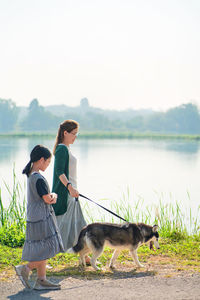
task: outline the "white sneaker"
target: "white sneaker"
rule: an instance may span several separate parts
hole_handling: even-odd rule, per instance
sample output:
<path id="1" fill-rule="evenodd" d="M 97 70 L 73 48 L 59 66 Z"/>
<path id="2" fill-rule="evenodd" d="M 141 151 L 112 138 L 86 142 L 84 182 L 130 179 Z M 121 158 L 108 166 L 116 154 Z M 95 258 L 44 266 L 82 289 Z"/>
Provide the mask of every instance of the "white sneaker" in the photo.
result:
<path id="1" fill-rule="evenodd" d="M 61 285 L 59 284 L 55 284 L 51 282 L 46 279 L 42 280 L 42 279 L 37 278 L 35 285 L 33 289 L 38 290 L 54 290 L 61 289 Z"/>
<path id="2" fill-rule="evenodd" d="M 28 280 L 29 274 L 29 272 L 27 270 L 25 265 L 17 265 L 19 266 L 15 266 L 15 269 L 16 273 L 19 277 L 21 281 L 25 287 L 30 289 L 31 287 Z"/>

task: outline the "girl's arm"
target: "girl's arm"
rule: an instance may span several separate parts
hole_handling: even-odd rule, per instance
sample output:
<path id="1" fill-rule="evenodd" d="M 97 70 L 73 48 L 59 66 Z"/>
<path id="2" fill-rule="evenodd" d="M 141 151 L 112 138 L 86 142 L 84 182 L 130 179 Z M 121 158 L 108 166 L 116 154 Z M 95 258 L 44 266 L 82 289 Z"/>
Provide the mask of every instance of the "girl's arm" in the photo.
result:
<path id="1" fill-rule="evenodd" d="M 43 178 L 39 178 L 36 183 L 36 188 L 39 195 L 44 201 L 45 203 L 50 204 L 55 204 L 57 200 L 57 194 L 55 193 L 49 193 L 49 189 L 46 183 Z"/>
<path id="2" fill-rule="evenodd" d="M 77 197 L 79 196 L 79 192 L 74 188 L 73 188 L 72 184 L 69 184 L 68 186 L 68 190 L 71 196 L 72 197 L 78 198 Z M 67 184 L 69 181 L 66 176 L 65 174 L 61 174 L 59 177 L 60 181 L 64 184 L 62 185 L 65 185 L 66 188 Z"/>

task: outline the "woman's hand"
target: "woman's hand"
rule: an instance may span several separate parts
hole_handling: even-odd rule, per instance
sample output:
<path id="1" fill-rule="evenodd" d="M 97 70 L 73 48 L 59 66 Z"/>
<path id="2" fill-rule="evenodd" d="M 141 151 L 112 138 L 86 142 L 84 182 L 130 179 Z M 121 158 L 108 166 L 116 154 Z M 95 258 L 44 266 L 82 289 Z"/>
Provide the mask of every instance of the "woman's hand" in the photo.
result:
<path id="1" fill-rule="evenodd" d="M 68 190 L 72 198 L 73 197 L 78 198 L 79 196 L 79 192 L 74 188 L 73 187 L 71 183 L 69 184 L 68 185 L 69 181 L 66 176 L 65 174 L 61 174 L 59 177 L 60 180 L 63 184 Z"/>
<path id="2" fill-rule="evenodd" d="M 78 198 L 79 196 L 79 192 L 74 188 L 73 187 L 70 183 L 68 186 L 68 190 L 71 196 L 71 197 Z"/>

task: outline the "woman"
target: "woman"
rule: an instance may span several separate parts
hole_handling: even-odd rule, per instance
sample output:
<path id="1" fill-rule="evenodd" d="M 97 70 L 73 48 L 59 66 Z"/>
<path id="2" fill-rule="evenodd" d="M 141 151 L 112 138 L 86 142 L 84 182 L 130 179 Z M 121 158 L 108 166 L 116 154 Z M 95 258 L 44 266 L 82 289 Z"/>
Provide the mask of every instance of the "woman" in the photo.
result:
<path id="1" fill-rule="evenodd" d="M 76 121 L 72 120 L 66 120 L 60 125 L 56 139 L 56 141 L 53 152 L 55 156 L 54 166 L 53 183 L 53 187 L 52 189 L 58 196 L 57 202 L 53 205 L 64 246 L 65 251 L 75 245 L 78 239 L 79 234 L 81 230 L 86 224 L 86 222 L 83 216 L 80 204 L 76 199 L 79 195 L 77 188 L 77 161 L 73 154 L 71 153 L 70 148 L 70 144 L 73 144 L 78 134 L 79 125 Z M 86 261 L 89 262 L 89 257 Z"/>

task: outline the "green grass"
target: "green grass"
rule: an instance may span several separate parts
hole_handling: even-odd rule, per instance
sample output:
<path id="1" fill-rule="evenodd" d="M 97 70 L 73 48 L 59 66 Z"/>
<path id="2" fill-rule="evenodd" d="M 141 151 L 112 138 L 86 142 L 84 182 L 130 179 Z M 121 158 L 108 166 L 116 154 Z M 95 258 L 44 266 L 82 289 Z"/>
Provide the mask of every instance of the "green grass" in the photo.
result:
<path id="1" fill-rule="evenodd" d="M 110 201 L 110 207 L 105 206 L 107 205 L 102 204 L 103 200 L 98 202 L 117 214 L 122 217 L 129 222 L 133 222 L 136 223 L 141 222 L 152 225 L 156 223 L 159 227 L 160 235 L 164 238 L 169 238 L 175 240 L 179 240 L 184 239 L 190 236 L 198 235 L 200 231 L 200 204 L 197 208 L 193 216 L 191 209 L 184 208 L 179 202 L 169 203 L 164 203 L 163 199 L 158 198 L 158 204 L 153 204 L 150 206 L 144 206 L 145 201 L 141 198 L 137 199 L 131 199 L 130 193 L 128 187 L 126 194 L 124 192 L 119 201 Z M 86 200 L 85 202 L 82 201 L 82 205 L 84 203 L 83 210 L 86 217 L 87 222 L 89 223 L 97 221 L 104 222 L 119 223 L 123 223 L 123 221 L 117 218 L 98 207 L 96 205 L 95 208 L 96 215 L 100 215 L 99 219 L 91 214 L 91 207 Z"/>
<path id="2" fill-rule="evenodd" d="M 160 199 L 158 206 L 144 207 L 143 198 L 137 201 L 131 202 L 129 188 L 127 194 L 123 194 L 119 202 L 111 202 L 111 210 L 120 215 L 128 221 L 133 222 L 143 222 L 149 224 L 159 224 L 160 243 L 161 249 L 153 252 L 145 245 L 139 248 L 138 253 L 141 261 L 146 262 L 156 256 L 158 261 L 162 264 L 166 263 L 166 258 L 169 263 L 174 264 L 181 270 L 189 268 L 194 271 L 200 270 L 200 226 L 199 222 L 200 218 L 200 205 L 198 208 L 195 216 L 192 216 L 191 210 L 183 212 L 180 203 L 170 204 L 163 204 Z M 19 184 L 13 169 L 13 187 L 9 188 L 5 183 L 10 199 L 10 205 L 5 209 L 0 192 L 0 273 L 9 269 L 11 265 L 15 265 L 21 262 L 22 246 L 24 242 L 25 232 L 25 225 L 26 203 L 24 193 L 25 188 Z M 65 274 L 70 274 L 81 273 L 78 267 L 78 256 L 71 254 L 58 254 L 57 256 L 49 260 L 49 264 L 53 266 L 53 272 L 58 275 Z M 83 208 L 88 223 L 95 222 L 93 221 L 121 222 L 110 214 L 101 218 L 98 220 L 92 215 L 87 201 Z M 132 259 L 127 251 L 123 251 L 118 259 L 118 263 L 123 264 L 130 262 L 132 267 Z M 99 260 L 104 267 L 106 262 L 110 259 L 113 251 L 107 247 Z M 96 272 L 90 272 L 88 276 Z M 100 207 L 95 210 L 102 210 Z"/>
<path id="3" fill-rule="evenodd" d="M 129 189 L 127 189 L 127 193 L 122 195 L 122 197 L 119 202 L 114 201 L 110 201 L 111 205 L 110 209 L 117 214 L 125 219 L 129 222 L 142 222 L 148 224 L 158 224 L 160 235 L 164 238 L 169 238 L 176 241 L 185 239 L 190 236 L 198 235 L 200 231 L 200 226 L 199 222 L 200 218 L 200 205 L 198 208 L 194 217 L 190 210 L 183 211 L 183 209 L 179 203 L 170 203 L 164 204 L 160 199 L 158 205 L 153 205 L 150 207 L 144 207 L 144 200 L 142 199 L 135 201 L 131 200 Z M 12 189 L 8 187 L 6 183 L 4 183 L 9 194 L 10 202 L 8 209 L 4 207 L 0 191 L 0 243 L 8 246 L 15 247 L 23 245 L 25 233 L 26 221 L 26 210 L 25 187 L 20 185 L 17 179 L 13 168 L 13 185 Z M 115 217 L 111 214 L 105 213 L 105 211 L 102 212 L 102 208 L 96 207 L 96 212 L 101 211 L 99 220 L 92 214 L 88 203 L 86 200 L 83 209 L 87 222 L 90 223 L 97 221 L 106 222 L 123 222 Z"/>
<path id="4" fill-rule="evenodd" d="M 107 139 L 105 138 L 114 139 L 125 139 L 123 138 L 130 139 L 161 139 L 180 140 L 178 139 L 185 140 L 200 140 L 200 135 L 192 134 L 170 134 L 158 133 L 148 132 L 140 133 L 142 132 L 124 131 L 94 131 L 96 132 L 88 131 L 80 131 L 80 133 L 79 138 L 88 139 L 92 138 L 93 139 Z M 51 132 L 20 132 L 4 133 L 0 133 L 0 138 L 7 137 L 39 137 L 43 136 L 44 137 L 55 138 L 56 134 L 56 132 L 49 131 Z"/>
<path id="5" fill-rule="evenodd" d="M 175 268 L 187 271 L 200 272 L 200 236 L 197 237 L 189 237 L 183 241 L 184 240 L 176 242 L 169 239 L 160 238 L 160 249 L 153 252 L 147 245 L 141 246 L 138 250 L 138 255 L 141 262 L 145 264 L 146 263 L 154 262 L 156 259 L 156 264 L 161 265 L 166 264 L 176 264 Z M 73 254 L 58 254 L 53 258 L 49 259 L 48 264 L 53 267 L 52 271 L 48 271 L 48 273 L 53 272 L 54 275 L 65 275 L 69 276 L 77 274 L 83 275 L 82 271 L 78 268 L 79 262 L 78 256 Z M 6 270 L 10 270 L 12 265 L 16 265 L 21 263 L 21 258 L 22 248 L 13 248 L 5 246 L 0 244 L 0 274 Z M 135 270 L 135 265 L 132 259 L 127 250 L 125 250 L 120 253 L 116 265 L 121 266 L 125 265 Z M 98 260 L 102 263 L 101 267 L 105 267 L 112 256 L 113 250 L 109 248 L 105 248 L 103 253 Z M 92 275 L 96 274 L 93 269 L 86 272 L 86 275 Z"/>
<path id="6" fill-rule="evenodd" d="M 1 196 L 1 188 L 0 191 L 0 243 L 8 246 L 15 247 L 22 246 L 24 242 L 25 237 L 26 221 L 26 201 L 24 192 L 26 187 L 22 187 L 18 180 L 17 180 L 14 168 L 13 169 L 13 187 L 11 188 L 4 182 L 5 187 L 8 193 L 10 201 L 9 200 L 9 205 L 6 209 L 3 204 L 3 200 Z"/>

